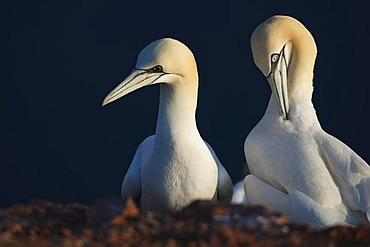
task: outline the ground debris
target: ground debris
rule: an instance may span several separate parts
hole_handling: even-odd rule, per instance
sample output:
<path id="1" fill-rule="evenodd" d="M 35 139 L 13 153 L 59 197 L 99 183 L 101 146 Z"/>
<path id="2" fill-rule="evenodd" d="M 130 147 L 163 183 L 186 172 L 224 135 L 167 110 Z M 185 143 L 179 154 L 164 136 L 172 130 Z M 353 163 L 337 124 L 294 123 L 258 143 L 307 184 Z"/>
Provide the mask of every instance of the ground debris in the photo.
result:
<path id="1" fill-rule="evenodd" d="M 356 228 L 339 226 L 324 230 L 318 231 L 307 226 L 287 224 L 285 216 L 271 211 L 263 207 L 251 207 L 211 201 L 196 201 L 180 212 L 171 214 L 151 211 L 141 212 L 131 199 L 123 209 L 121 200 L 116 198 L 98 200 L 94 205 L 90 206 L 78 204 L 61 204 L 44 201 L 38 201 L 27 204 L 18 204 L 5 209 L 0 209 L 0 246 L 38 246 L 42 247 L 65 246 L 164 246 L 223 246 L 370 246 L 370 225 L 362 225 Z"/>

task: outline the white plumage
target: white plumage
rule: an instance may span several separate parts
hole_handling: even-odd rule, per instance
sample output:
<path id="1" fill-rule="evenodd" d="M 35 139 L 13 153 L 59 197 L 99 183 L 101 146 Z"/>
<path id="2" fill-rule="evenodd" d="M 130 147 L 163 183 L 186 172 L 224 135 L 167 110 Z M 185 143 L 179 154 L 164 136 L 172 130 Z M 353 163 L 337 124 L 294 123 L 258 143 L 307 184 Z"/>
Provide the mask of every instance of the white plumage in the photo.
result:
<path id="1" fill-rule="evenodd" d="M 341 224 L 355 225 L 369 221 L 370 215 L 370 168 L 356 153 L 343 143 L 323 130 L 320 125 L 311 100 L 313 89 L 312 85 L 314 64 L 316 56 L 316 47 L 313 37 L 301 23 L 291 17 L 283 16 L 274 16 L 258 26 L 252 35 L 251 42 L 254 61 L 267 79 L 272 90 L 272 94 L 265 114 L 248 136 L 245 142 L 245 154 L 251 174 L 244 179 L 244 186 L 249 204 L 261 204 L 286 214 L 290 221 L 310 224 L 317 228 Z"/>
<path id="2" fill-rule="evenodd" d="M 221 200 L 230 201 L 232 194 L 232 181 L 212 149 L 201 137 L 196 126 L 195 115 L 197 102 L 198 76 L 196 63 L 192 52 L 182 43 L 173 39 L 165 38 L 153 42 L 143 49 L 139 55 L 135 68 L 131 74 L 104 99 L 103 106 L 137 89 L 150 84 L 160 83 L 160 99 L 157 123 L 155 135 L 149 137 L 142 142 L 138 148 L 131 164 L 123 180 L 121 193 L 125 202 L 130 196 L 138 202 L 143 210 L 177 211 L 198 199 L 210 199 L 217 198 Z"/>

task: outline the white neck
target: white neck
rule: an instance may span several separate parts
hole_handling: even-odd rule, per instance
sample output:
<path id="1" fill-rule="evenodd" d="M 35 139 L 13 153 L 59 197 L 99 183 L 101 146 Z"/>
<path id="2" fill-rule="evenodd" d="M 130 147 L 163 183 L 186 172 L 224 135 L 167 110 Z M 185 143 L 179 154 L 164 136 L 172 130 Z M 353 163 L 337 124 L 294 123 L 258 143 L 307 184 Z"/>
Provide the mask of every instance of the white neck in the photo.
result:
<path id="1" fill-rule="evenodd" d="M 183 137 L 191 133 L 192 135 L 196 134 L 199 135 L 196 124 L 195 116 L 197 101 L 197 83 L 180 83 L 182 82 L 174 84 L 160 84 L 160 96 L 159 109 L 156 130 L 156 144 L 167 146 L 172 144 Z"/>
<path id="2" fill-rule="evenodd" d="M 313 90 L 312 85 L 312 79 L 309 75 L 305 78 L 301 77 L 299 78 L 306 81 L 299 82 L 295 81 L 291 84 L 295 85 L 301 85 L 301 87 L 297 87 L 292 90 L 292 88 L 289 89 L 289 120 L 283 120 L 279 113 L 279 105 L 273 94 L 270 99 L 264 118 L 269 121 L 274 121 L 280 120 L 288 124 L 292 124 L 301 129 L 311 128 L 313 126 L 320 126 L 312 101 L 312 94 Z"/>

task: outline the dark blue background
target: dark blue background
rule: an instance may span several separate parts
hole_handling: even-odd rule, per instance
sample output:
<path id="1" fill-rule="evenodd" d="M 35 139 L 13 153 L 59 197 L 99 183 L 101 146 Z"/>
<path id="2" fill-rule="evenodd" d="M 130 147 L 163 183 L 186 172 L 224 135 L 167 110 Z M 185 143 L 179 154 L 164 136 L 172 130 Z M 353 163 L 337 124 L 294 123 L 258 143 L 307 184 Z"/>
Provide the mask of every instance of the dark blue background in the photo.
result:
<path id="1" fill-rule="evenodd" d="M 366 160 L 370 163 L 369 140 L 370 75 L 369 20 L 365 1 L 290 1 L 263 0 L 255 1 L 168 1 L 44 1 L 0 1 L 1 29 L 1 105 L 0 134 L 1 149 L 0 162 L 0 207 L 37 198 L 61 202 L 76 202 L 90 203 L 99 198 L 109 196 L 119 196 L 122 179 L 138 145 L 147 136 L 154 133 L 155 128 L 159 90 L 158 86 L 146 87 L 102 108 L 102 100 L 134 67 L 138 53 L 150 42 L 163 37 L 173 37 L 185 43 L 193 52 L 197 60 L 200 77 L 199 101 L 197 115 L 198 126 L 202 135 L 213 147 L 235 181 L 241 178 L 244 159 L 243 144 L 246 136 L 263 115 L 270 93 L 268 83 L 252 61 L 249 38 L 255 27 L 273 14 L 288 14 L 300 20 L 311 32 L 315 38 L 318 48 L 314 82 L 315 88 L 313 101 L 323 128 L 349 145 Z"/>

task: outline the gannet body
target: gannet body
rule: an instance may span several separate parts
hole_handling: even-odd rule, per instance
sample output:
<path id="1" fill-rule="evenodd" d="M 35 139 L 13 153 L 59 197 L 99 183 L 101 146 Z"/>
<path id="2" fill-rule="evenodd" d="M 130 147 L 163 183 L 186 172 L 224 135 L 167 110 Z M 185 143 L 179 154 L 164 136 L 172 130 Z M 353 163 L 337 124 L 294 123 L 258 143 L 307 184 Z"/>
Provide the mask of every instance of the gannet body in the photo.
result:
<path id="1" fill-rule="evenodd" d="M 131 197 L 140 204 L 141 210 L 176 211 L 180 210 L 196 199 L 209 199 L 217 198 L 221 200 L 230 201 L 232 194 L 232 183 L 228 174 L 218 159 L 212 148 L 201 137 L 196 126 L 195 115 L 197 101 L 198 79 L 197 66 L 192 52 L 182 43 L 174 39 L 164 38 L 153 42 L 143 49 L 138 57 L 137 63 L 133 72 L 110 93 L 104 98 L 103 106 L 141 87 L 152 84 L 160 83 L 160 102 L 155 135 L 146 138 L 139 146 L 131 164 L 123 180 L 121 191 L 124 201 Z"/>
<path id="2" fill-rule="evenodd" d="M 312 36 L 302 24 L 293 18 L 284 16 L 274 16 L 258 26 L 252 35 L 251 42 L 253 57 L 257 66 L 266 77 L 272 90 L 272 94 L 265 114 L 246 139 L 244 148 L 247 161 L 251 174 L 244 179 L 244 186 L 249 204 L 261 204 L 286 214 L 290 221 L 310 224 L 314 227 L 321 228 L 336 225 L 356 225 L 370 221 L 370 168 L 356 153 L 343 143 L 334 137 L 326 133 L 321 127 L 311 100 L 313 91 L 312 81 L 314 64 L 316 56 L 316 45 Z"/>

